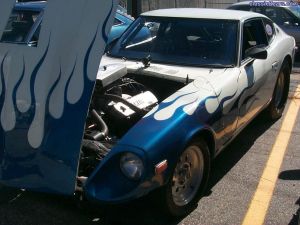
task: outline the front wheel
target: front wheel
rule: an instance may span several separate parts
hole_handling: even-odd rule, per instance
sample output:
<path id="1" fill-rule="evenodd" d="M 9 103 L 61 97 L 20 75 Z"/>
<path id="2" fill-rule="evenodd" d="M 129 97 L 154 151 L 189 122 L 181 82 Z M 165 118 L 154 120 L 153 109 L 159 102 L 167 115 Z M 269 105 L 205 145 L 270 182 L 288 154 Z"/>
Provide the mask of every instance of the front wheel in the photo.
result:
<path id="1" fill-rule="evenodd" d="M 186 215 L 193 210 L 204 191 L 208 180 L 210 168 L 210 156 L 208 148 L 204 141 L 200 139 L 200 140 L 191 143 L 183 152 L 179 158 L 176 165 L 171 178 L 167 185 L 164 187 L 161 193 L 162 195 L 160 199 L 161 203 L 164 207 L 165 211 L 170 215 L 174 217 L 180 217 Z"/>
<path id="2" fill-rule="evenodd" d="M 289 91 L 290 77 L 290 70 L 289 66 L 287 62 L 284 62 L 281 69 L 277 79 L 276 85 L 274 90 L 271 102 L 266 111 L 267 115 L 271 120 L 275 120 L 279 119 L 282 115 L 287 101 Z"/>

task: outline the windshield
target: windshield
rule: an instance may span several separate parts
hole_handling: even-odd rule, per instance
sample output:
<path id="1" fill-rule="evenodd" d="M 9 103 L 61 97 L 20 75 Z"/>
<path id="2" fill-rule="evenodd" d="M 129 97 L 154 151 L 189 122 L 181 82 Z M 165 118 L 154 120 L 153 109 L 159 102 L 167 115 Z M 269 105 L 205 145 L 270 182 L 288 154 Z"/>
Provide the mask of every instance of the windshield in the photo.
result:
<path id="1" fill-rule="evenodd" d="M 108 54 L 115 57 L 124 57 L 130 59 L 140 60 L 150 56 L 152 61 L 163 63 L 191 65 L 198 66 L 212 65 L 224 67 L 236 65 L 237 51 L 238 21 L 226 20 L 204 19 L 190 19 L 176 18 L 154 17 L 139 17 L 132 25 L 116 44 L 112 48 Z"/>
<path id="2" fill-rule="evenodd" d="M 297 17 L 300 18 L 300 6 L 291 6 L 287 8 Z"/>

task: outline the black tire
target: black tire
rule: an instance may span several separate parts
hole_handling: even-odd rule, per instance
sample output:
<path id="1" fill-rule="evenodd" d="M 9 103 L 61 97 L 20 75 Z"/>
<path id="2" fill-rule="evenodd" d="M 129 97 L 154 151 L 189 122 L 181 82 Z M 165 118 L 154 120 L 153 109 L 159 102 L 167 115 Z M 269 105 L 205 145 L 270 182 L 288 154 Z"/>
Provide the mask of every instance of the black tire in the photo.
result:
<path id="1" fill-rule="evenodd" d="M 290 67 L 287 61 L 285 61 L 282 66 L 278 76 L 276 84 L 274 90 L 271 102 L 266 110 L 266 116 L 271 120 L 275 120 L 279 119 L 282 115 L 287 101 L 288 97 L 290 82 L 290 71 L 291 73 Z M 281 91 L 278 89 L 282 89 Z M 281 83 L 284 82 L 284 84 Z"/>
<path id="2" fill-rule="evenodd" d="M 174 217 L 181 217 L 186 215 L 190 213 L 196 207 L 199 200 L 203 194 L 207 185 L 210 171 L 210 155 L 208 147 L 206 143 L 202 139 L 198 139 L 191 142 L 182 153 L 178 160 L 176 165 L 172 173 L 172 176 L 167 184 L 160 190 L 158 198 L 160 204 L 163 208 L 164 212 L 169 216 Z M 195 185 L 194 190 L 196 191 L 191 191 L 190 197 L 186 198 L 186 202 L 182 201 L 178 198 L 176 199 L 177 192 L 176 186 L 181 182 L 180 178 L 176 177 L 176 173 L 178 176 L 178 169 L 180 172 L 181 165 L 184 170 L 186 174 L 190 174 L 189 178 L 185 177 L 188 187 L 184 187 L 189 190 L 193 190 L 192 185 Z M 190 165 L 190 172 L 186 172 L 188 169 L 183 165 L 186 163 L 181 161 L 187 152 L 190 154 L 192 150 L 194 152 L 199 151 L 197 157 L 191 157 L 195 162 L 193 167 L 185 157 L 185 161 Z M 196 173 L 196 160 L 198 160 L 199 164 L 203 162 L 200 169 L 203 172 Z M 177 180 L 177 182 L 174 181 L 175 177 Z M 184 191 L 183 187 L 180 187 L 183 189 L 180 191 Z M 178 204 L 181 202 L 183 204 Z M 193 173 L 195 175 L 191 175 Z"/>

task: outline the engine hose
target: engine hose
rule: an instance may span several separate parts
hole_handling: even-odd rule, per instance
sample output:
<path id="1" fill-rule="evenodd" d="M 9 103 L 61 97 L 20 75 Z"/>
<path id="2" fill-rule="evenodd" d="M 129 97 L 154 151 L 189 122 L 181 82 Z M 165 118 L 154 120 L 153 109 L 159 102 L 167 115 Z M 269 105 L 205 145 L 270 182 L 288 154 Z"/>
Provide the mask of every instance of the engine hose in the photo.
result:
<path id="1" fill-rule="evenodd" d="M 94 139 L 99 140 L 100 140 L 106 137 L 107 137 L 108 133 L 109 132 L 108 127 L 102 118 L 96 111 L 96 110 L 93 109 L 91 112 L 91 114 L 96 121 L 96 123 L 99 127 L 100 128 L 102 129 L 99 134 L 99 135 L 96 136 L 98 137 Z"/>
<path id="2" fill-rule="evenodd" d="M 131 103 L 129 102 L 125 99 L 117 95 L 109 94 L 105 94 L 106 97 L 108 97 L 113 100 L 122 102 L 123 103 L 128 106 L 138 114 L 141 116 L 143 116 L 148 112 L 144 110 L 139 108 Z"/>

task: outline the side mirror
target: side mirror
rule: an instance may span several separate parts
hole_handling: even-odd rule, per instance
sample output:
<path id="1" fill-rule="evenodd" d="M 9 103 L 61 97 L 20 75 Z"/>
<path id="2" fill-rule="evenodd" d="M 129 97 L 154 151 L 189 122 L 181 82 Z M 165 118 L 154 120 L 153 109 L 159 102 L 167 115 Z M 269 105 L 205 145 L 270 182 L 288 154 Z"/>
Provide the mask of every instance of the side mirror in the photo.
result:
<path id="1" fill-rule="evenodd" d="M 265 51 L 265 49 L 261 47 L 256 46 L 246 50 L 245 55 L 246 57 L 250 57 L 256 59 L 267 59 L 268 54 L 266 49 Z"/>

